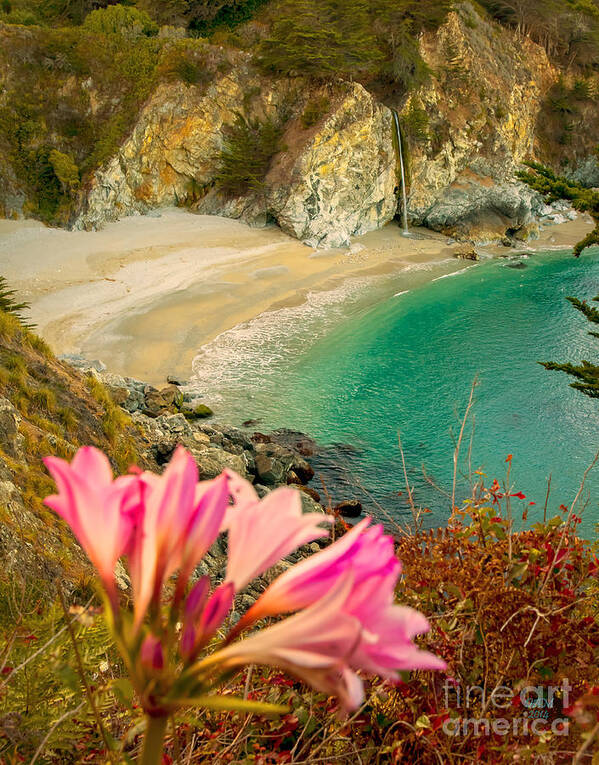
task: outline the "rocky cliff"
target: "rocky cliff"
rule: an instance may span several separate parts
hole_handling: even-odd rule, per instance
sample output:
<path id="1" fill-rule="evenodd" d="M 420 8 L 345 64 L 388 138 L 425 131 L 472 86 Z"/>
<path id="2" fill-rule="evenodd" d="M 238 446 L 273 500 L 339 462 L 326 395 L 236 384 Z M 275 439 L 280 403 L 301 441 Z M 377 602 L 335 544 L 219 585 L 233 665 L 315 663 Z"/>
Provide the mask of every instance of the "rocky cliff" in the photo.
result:
<path id="1" fill-rule="evenodd" d="M 417 114 L 422 127 L 411 143 L 411 182 L 409 204 L 412 220 L 425 226 L 482 241 L 520 230 L 524 238 L 534 229 L 533 216 L 539 210 L 539 200 L 535 194 L 514 180 L 515 169 L 525 159 L 539 156 L 536 128 L 544 98 L 558 76 L 558 71 L 551 65 L 543 48 L 479 16 L 467 4 L 449 15 L 446 25 L 421 40 L 421 53 L 434 74 L 429 84 L 409 98 L 401 113 L 409 129 Z"/>
<path id="2" fill-rule="evenodd" d="M 314 247 L 346 246 L 350 237 L 387 224 L 397 212 L 399 178 L 391 109 L 399 111 L 409 167 L 409 211 L 411 222 L 479 243 L 512 235 L 525 239 L 535 234 L 541 199 L 514 179 L 514 171 L 525 158 L 551 159 L 540 137 L 539 122 L 550 91 L 561 75 L 540 46 L 488 19 L 480 9 L 466 2 L 457 5 L 440 28 L 420 38 L 421 55 L 431 71 L 427 83 L 406 98 L 379 82 L 361 84 L 339 80 L 319 84 L 299 76 L 280 78 L 265 75 L 256 65 L 250 52 L 202 43 L 202 60 L 218 62 L 198 85 L 163 80 L 146 101 L 126 139 L 107 161 L 83 183 L 71 224 L 80 229 L 96 228 L 118 217 L 182 203 L 200 212 L 240 218 L 255 226 L 275 221 L 287 232 Z M 218 182 L 223 147 L 239 113 L 249 120 L 272 120 L 282 137 L 259 184 L 233 194 L 224 193 Z M 0 195 L 0 208 L 11 214 L 24 206 L 12 174 L 0 157 L 0 176 L 5 180 Z M 591 136 L 576 148 L 583 159 L 593 141 Z"/>
<path id="3" fill-rule="evenodd" d="M 314 246 L 338 246 L 348 243 L 349 237 L 385 225 L 395 214 L 396 171 L 390 110 L 377 102 L 360 84 L 341 83 L 323 87 L 315 93 L 302 78 L 271 80 L 257 75 L 245 57 L 239 56 L 235 70 L 211 83 L 207 90 L 182 84 L 162 85 L 143 110 L 138 123 L 116 156 L 96 174 L 74 227 L 92 228 L 123 215 L 184 202 L 194 187 L 207 193 L 194 207 L 201 212 L 220 214 L 245 220 L 257 226 L 274 219 L 286 232 Z M 246 114 L 270 118 L 283 124 L 282 146 L 286 148 L 274 156 L 262 190 L 231 199 L 214 188 L 226 128 L 242 110 Z M 318 98 L 328 107 L 312 126 L 305 127 L 301 119 L 309 101 Z"/>

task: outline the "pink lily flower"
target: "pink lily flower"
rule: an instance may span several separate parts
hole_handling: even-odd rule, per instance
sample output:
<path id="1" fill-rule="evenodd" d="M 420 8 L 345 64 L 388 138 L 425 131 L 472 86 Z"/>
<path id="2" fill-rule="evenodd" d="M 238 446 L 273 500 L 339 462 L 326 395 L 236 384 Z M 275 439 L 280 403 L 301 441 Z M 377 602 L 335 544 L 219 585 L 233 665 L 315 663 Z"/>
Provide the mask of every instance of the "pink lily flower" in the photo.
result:
<path id="1" fill-rule="evenodd" d="M 361 680 L 350 667 L 350 659 L 360 638 L 361 626 L 356 618 L 343 612 L 342 608 L 353 586 L 353 574 L 347 571 L 323 598 L 297 614 L 252 635 L 217 652 L 198 664 L 199 671 L 206 666 L 216 665 L 221 669 L 230 669 L 250 664 L 258 664 L 282 668 L 326 694 L 338 696 L 344 709 L 351 710 L 359 706 L 363 699 L 363 688 Z"/>
<path id="2" fill-rule="evenodd" d="M 430 652 L 419 649 L 413 642 L 414 637 L 429 631 L 430 626 L 423 614 L 411 608 L 394 604 L 395 590 L 399 573 L 399 561 L 395 560 L 396 565 L 390 564 L 387 571 L 355 584 L 343 609 L 359 620 L 363 628 L 361 638 L 353 657 L 354 666 L 360 667 L 370 673 L 391 679 L 397 679 L 397 670 L 442 670 L 446 668 L 445 662 Z"/>
<path id="3" fill-rule="evenodd" d="M 195 509 L 184 535 L 184 540 L 182 556 L 182 568 L 177 585 L 179 593 L 185 588 L 194 569 L 203 558 L 219 535 L 228 506 L 230 493 L 227 476 L 223 474 L 211 481 L 200 482 L 196 485 L 195 502 Z"/>
<path id="4" fill-rule="evenodd" d="M 98 572 L 108 594 L 114 605 L 116 597 L 114 570 L 117 560 L 124 554 L 130 541 L 139 499 L 136 479 L 130 475 L 114 480 L 109 462 L 104 453 L 93 447 L 83 447 L 78 450 L 70 464 L 66 461 L 55 457 L 46 457 L 44 463 L 55 481 L 58 489 L 58 494 L 45 497 L 45 504 L 51 508 L 68 523 L 79 542 Z"/>
<path id="5" fill-rule="evenodd" d="M 242 620 L 244 626 L 267 616 L 296 611 L 307 606 L 324 595 L 338 578 L 350 567 L 354 571 L 356 582 L 360 582 L 377 575 L 392 568 L 398 576 L 402 565 L 394 556 L 393 541 L 391 537 L 384 534 L 382 525 L 378 524 L 369 528 L 371 518 L 365 518 L 330 546 L 291 567 L 274 581 L 245 615 Z"/>
<path id="6" fill-rule="evenodd" d="M 192 589 L 186 601 L 183 630 L 180 643 L 180 652 L 182 656 L 190 661 L 194 661 L 198 653 L 210 640 L 222 624 L 233 605 L 234 594 L 233 585 L 230 583 L 222 585 L 216 589 L 210 598 L 208 598 L 209 579 L 204 576 Z"/>
<path id="7" fill-rule="evenodd" d="M 228 559 L 226 581 L 234 583 L 235 591 L 239 592 L 253 579 L 302 545 L 328 535 L 328 531 L 321 529 L 318 524 L 332 521 L 332 517 L 317 513 L 302 513 L 300 494 L 297 490 L 285 487 L 277 489 L 260 501 L 252 486 L 234 474 L 228 473 L 230 489 L 235 503 L 227 509 L 223 530 L 228 530 Z"/>
<path id="8" fill-rule="evenodd" d="M 143 666 L 151 671 L 161 671 L 164 667 L 164 651 L 160 640 L 153 635 L 149 634 L 145 638 L 142 644 L 140 652 L 140 661 Z"/>
<path id="9" fill-rule="evenodd" d="M 146 471 L 139 476 L 143 506 L 130 548 L 131 579 L 135 597 L 134 612 L 134 625 L 138 629 L 151 603 L 158 604 L 162 585 L 177 569 L 183 568 L 178 590 L 180 596 L 194 568 L 218 536 L 227 506 L 229 494 L 226 475 L 220 476 L 213 481 L 198 483 L 198 471 L 193 457 L 179 446 L 161 477 Z"/>
<path id="10" fill-rule="evenodd" d="M 395 557 L 392 537 L 384 534 L 381 525 L 369 527 L 370 519 L 366 518 L 329 547 L 290 568 L 275 580 L 242 618 L 234 630 L 236 634 L 258 619 L 268 616 L 300 610 L 322 597 L 347 570 L 353 572 L 354 583 L 342 608 L 343 612 L 356 618 L 361 625 L 362 631 L 350 663 L 354 668 L 360 668 L 387 678 L 397 678 L 397 669 L 444 669 L 446 665 L 442 660 L 430 653 L 419 649 L 412 641 L 415 636 L 429 631 L 429 625 L 424 616 L 415 610 L 393 604 L 395 589 L 401 569 L 401 562 Z"/>

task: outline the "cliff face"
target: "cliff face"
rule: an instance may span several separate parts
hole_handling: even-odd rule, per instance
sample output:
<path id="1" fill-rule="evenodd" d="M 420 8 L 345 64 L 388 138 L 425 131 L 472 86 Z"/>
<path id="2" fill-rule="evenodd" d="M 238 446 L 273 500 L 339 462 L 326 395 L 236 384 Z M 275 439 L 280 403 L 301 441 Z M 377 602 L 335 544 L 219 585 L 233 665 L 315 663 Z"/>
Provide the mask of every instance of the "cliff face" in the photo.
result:
<path id="1" fill-rule="evenodd" d="M 314 93 L 302 79 L 272 80 L 257 76 L 242 58 L 234 71 L 212 83 L 206 91 L 180 84 L 160 86 L 143 111 L 132 134 L 114 158 L 96 174 L 74 227 L 91 229 L 125 214 L 176 204 L 188 198 L 192 186 L 206 193 L 195 206 L 198 211 L 242 218 L 257 226 L 272 218 L 287 232 L 314 246 L 338 246 L 348 243 L 349 237 L 382 226 L 394 216 L 396 205 L 394 190 L 396 183 L 391 111 L 374 100 L 361 85 L 341 83 Z M 219 169 L 219 155 L 224 143 L 224 127 L 233 123 L 238 111 L 259 117 L 267 116 L 285 124 L 281 144 L 286 149 L 275 155 L 261 191 L 230 199 L 212 186 Z M 309 101 L 318 97 L 329 106 L 313 127 L 305 127 L 301 117 Z"/>
<path id="2" fill-rule="evenodd" d="M 207 85 L 187 85 L 182 82 L 161 84 L 143 107 L 128 138 L 80 190 L 74 228 L 94 228 L 122 216 L 180 203 L 202 212 L 240 218 L 256 226 L 275 220 L 285 231 L 314 247 L 347 245 L 350 237 L 384 225 L 397 214 L 398 162 L 394 146 L 391 107 L 399 110 L 409 168 L 409 214 L 412 221 L 466 240 L 489 241 L 511 234 L 524 238 L 535 234 L 534 217 L 541 207 L 539 197 L 514 179 L 514 171 L 525 158 L 547 159 L 539 138 L 538 122 L 548 93 L 560 75 L 540 46 L 484 18 L 469 3 L 461 3 L 438 31 L 427 33 L 421 39 L 421 52 L 432 73 L 427 84 L 402 102 L 379 86 L 375 96 L 360 84 L 338 80 L 322 86 L 301 77 L 273 78 L 258 72 L 249 53 L 205 44 L 208 58 L 227 59 L 227 67 L 211 69 Z M 216 184 L 227 133 L 239 113 L 250 119 L 271 119 L 282 132 L 279 151 L 273 157 L 258 190 L 226 196 Z M 23 207 L 23 199 L 8 166 L 3 169 L 0 156 L 0 211 L 10 214 Z"/>
<path id="3" fill-rule="evenodd" d="M 558 77 L 558 72 L 550 63 L 542 47 L 476 15 L 470 6 L 464 5 L 450 15 L 445 25 L 436 33 L 424 37 L 421 44 L 422 56 L 434 73 L 429 85 L 411 96 L 401 112 L 408 129 L 416 114 L 429 125 L 411 143 L 411 182 L 409 205 L 412 219 L 429 227 L 480 240 L 494 239 L 510 230 L 515 231 L 527 226 L 538 206 L 537 196 L 513 180 L 515 170 L 522 161 L 537 154 L 536 135 L 537 120 L 546 94 Z"/>

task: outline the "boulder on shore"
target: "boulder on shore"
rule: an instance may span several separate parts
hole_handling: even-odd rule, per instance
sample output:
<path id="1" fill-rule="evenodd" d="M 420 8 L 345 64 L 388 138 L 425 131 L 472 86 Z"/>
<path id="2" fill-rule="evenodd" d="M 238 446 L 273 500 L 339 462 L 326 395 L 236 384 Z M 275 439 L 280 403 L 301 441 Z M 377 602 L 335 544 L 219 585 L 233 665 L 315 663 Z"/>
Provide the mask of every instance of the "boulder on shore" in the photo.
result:
<path id="1" fill-rule="evenodd" d="M 479 261 L 480 257 L 478 253 L 474 247 L 470 246 L 465 246 L 467 247 L 462 247 L 455 252 L 455 257 L 462 260 Z"/>

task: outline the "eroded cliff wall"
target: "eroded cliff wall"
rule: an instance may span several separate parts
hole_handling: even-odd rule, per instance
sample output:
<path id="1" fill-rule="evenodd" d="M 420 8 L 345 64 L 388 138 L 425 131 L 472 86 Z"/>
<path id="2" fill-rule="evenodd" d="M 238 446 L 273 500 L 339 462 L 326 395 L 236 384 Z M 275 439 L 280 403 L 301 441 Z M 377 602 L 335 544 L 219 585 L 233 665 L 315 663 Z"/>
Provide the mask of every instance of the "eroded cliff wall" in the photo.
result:
<path id="1" fill-rule="evenodd" d="M 391 108 L 399 110 L 409 162 L 409 210 L 411 221 L 467 240 L 488 241 L 512 234 L 524 238 L 535 234 L 535 217 L 541 206 L 540 198 L 514 179 L 515 170 L 525 158 L 545 159 L 539 136 L 539 119 L 548 94 L 560 76 L 542 47 L 482 16 L 470 3 L 460 3 L 436 32 L 425 33 L 420 42 L 422 54 L 431 71 L 427 85 L 403 99 L 379 84 L 364 85 L 340 80 L 319 84 L 302 77 L 272 78 L 259 71 L 248 52 L 203 44 L 208 56 L 228 64 L 198 86 L 175 82 L 160 84 L 148 99 L 120 148 L 82 185 L 70 224 L 77 228 L 95 228 L 117 218 L 175 204 L 185 204 L 200 212 L 240 218 L 256 226 L 274 220 L 287 232 L 314 247 L 344 246 L 352 236 L 386 225 L 397 212 L 399 177 Z M 259 186 L 234 194 L 223 192 L 218 183 L 221 153 L 238 113 L 249 119 L 271 119 L 283 131 L 280 143 Z M 24 207 L 9 166 L 0 160 L 0 208 L 11 214 Z M 305 120 L 311 104 L 325 105 L 314 119 Z"/>

